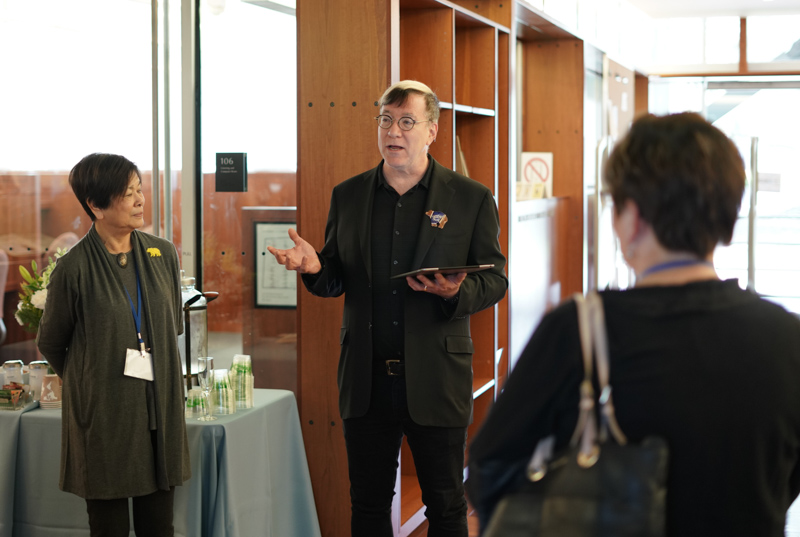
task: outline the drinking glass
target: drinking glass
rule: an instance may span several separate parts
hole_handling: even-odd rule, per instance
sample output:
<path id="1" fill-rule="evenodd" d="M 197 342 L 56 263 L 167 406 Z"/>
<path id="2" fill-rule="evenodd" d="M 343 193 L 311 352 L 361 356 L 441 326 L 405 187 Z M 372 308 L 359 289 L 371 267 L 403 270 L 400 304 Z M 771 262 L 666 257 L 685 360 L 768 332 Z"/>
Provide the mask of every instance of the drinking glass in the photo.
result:
<path id="1" fill-rule="evenodd" d="M 232 381 L 237 409 L 245 409 L 253 407 L 253 378 L 251 356 L 236 354 L 233 359 L 233 364 L 230 372 Z"/>
<path id="2" fill-rule="evenodd" d="M 231 386 L 228 370 L 224 368 L 218 368 L 213 371 L 211 384 L 212 386 L 211 390 L 212 406 L 214 412 L 218 415 L 235 414 L 236 406 L 233 390 Z"/>
<path id="3" fill-rule="evenodd" d="M 210 404 L 210 396 L 211 385 L 213 381 L 213 375 L 214 365 L 212 357 L 198 357 L 198 379 L 204 395 L 205 403 L 205 414 L 197 419 L 200 421 L 207 421 L 216 420 L 217 418 L 211 415 Z"/>

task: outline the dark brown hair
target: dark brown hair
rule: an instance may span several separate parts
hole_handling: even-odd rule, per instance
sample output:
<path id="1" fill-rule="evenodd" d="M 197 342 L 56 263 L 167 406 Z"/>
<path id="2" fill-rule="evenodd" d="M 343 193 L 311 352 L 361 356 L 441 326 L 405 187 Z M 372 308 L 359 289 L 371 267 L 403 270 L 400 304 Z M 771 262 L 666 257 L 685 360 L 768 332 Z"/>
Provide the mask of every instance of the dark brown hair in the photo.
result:
<path id="1" fill-rule="evenodd" d="M 735 145 L 727 136 L 696 113 L 689 112 L 664 116 L 647 115 L 636 120 L 627 134 L 616 146 L 606 164 L 604 172 L 606 188 L 611 195 L 617 212 L 621 211 L 626 201 L 631 200 L 637 205 L 641 217 L 651 225 L 659 242 L 669 250 L 691 252 L 704 259 L 720 243 L 729 244 L 740 207 L 745 184 L 745 172 L 742 159 Z"/>

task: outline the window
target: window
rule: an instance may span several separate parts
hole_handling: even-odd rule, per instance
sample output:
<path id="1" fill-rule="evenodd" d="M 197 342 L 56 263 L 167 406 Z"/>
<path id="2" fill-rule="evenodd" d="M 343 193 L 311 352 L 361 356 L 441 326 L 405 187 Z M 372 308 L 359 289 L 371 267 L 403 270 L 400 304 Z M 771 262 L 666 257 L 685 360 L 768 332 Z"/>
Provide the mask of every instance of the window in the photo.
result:
<path id="1" fill-rule="evenodd" d="M 748 62 L 755 63 L 781 62 L 788 61 L 800 62 L 800 15 L 784 15 L 780 16 L 753 16 L 747 18 L 747 54 Z"/>
<path id="2" fill-rule="evenodd" d="M 24 343 L 32 338 L 14 320 L 20 282 L 19 266 L 45 265 L 56 243 L 73 241 L 87 232 L 92 223 L 74 196 L 67 180 L 69 171 L 85 155 L 96 151 L 122 154 L 136 163 L 143 174 L 143 184 L 149 208 L 152 197 L 153 140 L 151 3 L 146 0 L 6 0 L 0 3 L 0 70 L 5 75 L 5 83 L 0 86 L 0 247 L 9 259 L 9 268 L 0 297 L 3 312 L 2 319 L 8 330 L 5 345 Z M 145 211 L 145 226 L 151 226 L 151 211 Z"/>

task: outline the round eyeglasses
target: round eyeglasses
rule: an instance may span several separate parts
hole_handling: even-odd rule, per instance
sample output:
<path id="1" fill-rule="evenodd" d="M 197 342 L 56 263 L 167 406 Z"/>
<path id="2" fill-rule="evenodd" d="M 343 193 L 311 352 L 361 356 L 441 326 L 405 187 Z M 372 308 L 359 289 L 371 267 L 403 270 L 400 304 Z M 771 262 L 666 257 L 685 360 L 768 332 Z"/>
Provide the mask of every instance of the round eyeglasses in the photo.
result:
<path id="1" fill-rule="evenodd" d="M 402 117 L 397 120 L 398 125 L 401 130 L 408 131 L 412 130 L 416 124 L 428 122 L 431 120 L 417 121 L 409 117 Z M 387 115 L 380 115 L 375 117 L 380 128 L 389 129 L 395 121 L 393 118 Z"/>

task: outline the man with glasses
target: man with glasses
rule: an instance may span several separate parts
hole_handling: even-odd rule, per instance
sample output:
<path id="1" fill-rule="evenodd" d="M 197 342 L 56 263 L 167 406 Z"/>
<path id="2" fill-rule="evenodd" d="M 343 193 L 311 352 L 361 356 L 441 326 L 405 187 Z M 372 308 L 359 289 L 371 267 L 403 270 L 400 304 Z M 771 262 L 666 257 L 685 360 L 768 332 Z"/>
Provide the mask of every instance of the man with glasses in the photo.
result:
<path id="1" fill-rule="evenodd" d="M 378 144 L 383 159 L 378 166 L 334 187 L 326 230 L 326 243 L 319 253 L 293 230 L 288 231 L 296 246 L 288 250 L 269 249 L 279 263 L 302 274 L 303 283 L 312 294 L 324 297 L 345 296 L 338 381 L 349 469 L 352 510 L 352 537 L 392 537 L 391 508 L 402 438 L 405 434 L 413 457 L 429 524 L 428 537 L 464 537 L 468 536 L 463 479 L 464 457 L 467 427 L 472 420 L 472 343 L 468 316 L 497 303 L 505 294 L 508 282 L 504 273 L 505 259 L 499 247 L 499 214 L 490 189 L 442 166 L 427 154 L 438 133 L 439 100 L 429 87 L 417 81 L 401 81 L 388 88 L 379 101 Z M 393 277 L 423 267 L 458 267 L 491 264 L 491 268 L 477 272 Z"/>

